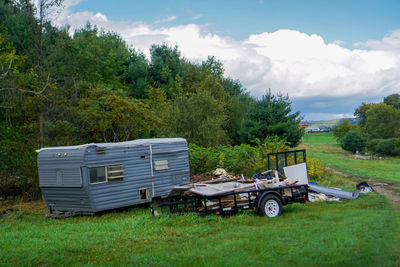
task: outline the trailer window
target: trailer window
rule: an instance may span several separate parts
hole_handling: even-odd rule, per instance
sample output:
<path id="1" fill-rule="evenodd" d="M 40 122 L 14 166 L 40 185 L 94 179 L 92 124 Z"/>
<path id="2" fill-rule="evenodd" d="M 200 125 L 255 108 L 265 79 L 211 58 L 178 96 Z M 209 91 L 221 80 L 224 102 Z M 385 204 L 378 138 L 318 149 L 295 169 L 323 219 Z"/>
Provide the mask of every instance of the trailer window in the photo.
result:
<path id="1" fill-rule="evenodd" d="M 123 169 L 122 165 L 115 165 L 111 166 L 107 166 L 107 172 L 108 180 L 109 182 L 118 181 L 122 181 L 123 179 Z"/>
<path id="2" fill-rule="evenodd" d="M 168 160 L 164 159 L 166 160 L 154 160 L 154 169 L 155 171 L 166 170 L 168 169 Z"/>
<path id="3" fill-rule="evenodd" d="M 89 168 L 90 182 L 91 184 L 98 183 L 102 183 L 107 181 L 106 172 L 106 167 L 102 166 L 104 167 L 97 167 Z"/>
<path id="4" fill-rule="evenodd" d="M 121 181 L 123 180 L 123 166 L 121 165 L 112 165 L 108 166 L 94 167 L 89 168 L 90 184 Z"/>

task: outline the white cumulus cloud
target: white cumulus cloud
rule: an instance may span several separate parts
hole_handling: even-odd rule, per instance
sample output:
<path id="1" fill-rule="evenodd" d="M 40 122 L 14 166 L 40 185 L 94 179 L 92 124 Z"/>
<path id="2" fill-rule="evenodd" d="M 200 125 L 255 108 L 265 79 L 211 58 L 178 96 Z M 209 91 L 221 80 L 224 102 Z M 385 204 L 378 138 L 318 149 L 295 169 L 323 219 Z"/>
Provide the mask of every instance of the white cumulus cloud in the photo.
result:
<path id="1" fill-rule="evenodd" d="M 269 87 L 274 92 L 281 92 L 290 96 L 294 102 L 298 99 L 304 103 L 309 99 L 319 97 L 325 98 L 325 102 L 315 107 L 314 113 L 349 114 L 353 112 L 354 106 L 368 99 L 378 99 L 400 90 L 400 30 L 393 31 L 390 35 L 381 40 L 374 40 L 356 44 L 357 49 L 349 49 L 341 46 L 341 40 L 328 43 L 320 36 L 315 34 L 309 35 L 295 30 L 283 29 L 273 32 L 254 34 L 243 40 L 237 40 L 210 32 L 205 25 L 192 24 L 166 27 L 157 27 L 141 22 L 127 21 L 123 22 L 109 21 L 104 14 L 87 12 L 71 13 L 67 7 L 55 21 L 59 25 L 69 24 L 72 31 L 83 26 L 88 22 L 106 30 L 110 30 L 118 33 L 125 39 L 127 43 L 149 55 L 149 49 L 152 44 L 166 43 L 172 45 L 177 44 L 183 56 L 190 60 L 197 61 L 205 60 L 210 54 L 223 62 L 228 76 L 234 79 L 239 79 L 253 96 L 262 96 Z M 345 98 L 355 100 L 352 102 L 346 101 L 347 105 L 343 111 L 334 110 L 334 107 L 339 107 L 341 103 L 334 105 L 328 101 L 338 101 Z M 169 17 L 164 21 L 176 19 Z"/>
<path id="2" fill-rule="evenodd" d="M 357 42 L 355 45 L 359 47 L 365 47 L 377 50 L 394 51 L 392 50 L 399 52 L 400 54 L 400 29 L 399 29 L 392 31 L 389 35 L 381 40 L 370 40 L 366 42 Z"/>

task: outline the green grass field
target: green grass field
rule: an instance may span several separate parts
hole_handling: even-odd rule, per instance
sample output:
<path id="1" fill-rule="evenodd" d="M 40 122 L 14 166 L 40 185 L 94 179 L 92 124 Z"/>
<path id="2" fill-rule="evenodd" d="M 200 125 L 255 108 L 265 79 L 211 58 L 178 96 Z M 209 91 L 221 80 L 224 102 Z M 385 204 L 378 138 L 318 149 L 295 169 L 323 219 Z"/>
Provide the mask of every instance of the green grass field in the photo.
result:
<path id="1" fill-rule="evenodd" d="M 352 201 L 344 201 L 332 203 L 308 203 L 304 205 L 298 204 L 286 206 L 281 217 L 270 219 L 261 217 L 250 211 L 224 218 L 215 215 L 203 217 L 192 214 L 181 216 L 163 216 L 152 217 L 148 208 L 135 208 L 125 212 L 112 212 L 92 217 L 80 217 L 57 220 L 43 217 L 46 211 L 42 202 L 20 207 L 20 211 L 13 212 L 0 219 L 0 265 L 24 266 L 29 265 L 74 265 L 79 264 L 96 265 L 170 266 L 240 266 L 244 264 L 252 266 L 285 266 L 289 265 L 326 266 L 369 266 L 373 265 L 398 266 L 400 259 L 399 213 L 390 209 L 385 197 L 373 193 Z"/>
<path id="2" fill-rule="evenodd" d="M 377 179 L 384 181 L 395 182 L 400 182 L 400 158 L 389 158 L 385 160 L 368 160 L 356 159 L 351 156 L 351 154 L 341 149 L 340 145 L 335 143 L 336 141 L 333 137 L 332 133 L 315 133 L 311 134 L 306 134 L 303 140 L 303 145 L 307 150 L 307 155 L 310 157 L 316 158 L 326 165 L 333 168 L 350 174 Z"/>
<path id="3" fill-rule="evenodd" d="M 331 132 L 327 133 L 308 133 L 304 135 L 302 142 L 305 144 L 337 144 L 337 142 L 334 138 Z"/>

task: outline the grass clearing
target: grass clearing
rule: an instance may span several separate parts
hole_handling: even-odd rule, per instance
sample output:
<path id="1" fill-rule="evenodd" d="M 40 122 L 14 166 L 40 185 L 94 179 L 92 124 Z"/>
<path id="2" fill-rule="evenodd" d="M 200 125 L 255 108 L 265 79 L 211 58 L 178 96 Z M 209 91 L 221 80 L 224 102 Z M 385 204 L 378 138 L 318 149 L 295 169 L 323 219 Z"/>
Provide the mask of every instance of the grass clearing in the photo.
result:
<path id="1" fill-rule="evenodd" d="M 307 149 L 307 155 L 310 157 L 316 158 L 326 165 L 335 169 L 354 175 L 372 178 L 390 182 L 400 182 L 400 158 L 389 158 L 385 160 L 365 160 L 353 158 L 351 154 L 343 150 L 342 149 L 339 144 L 334 144 L 335 140 L 333 137 L 332 133 L 315 133 L 311 134 L 306 134 L 303 140 L 303 144 L 300 146 Z"/>
<path id="2" fill-rule="evenodd" d="M 330 132 L 327 132 L 323 133 L 306 133 L 303 138 L 302 142 L 306 144 L 314 143 L 315 144 L 337 144 L 337 142 L 333 137 L 332 133 Z"/>
<path id="3" fill-rule="evenodd" d="M 264 265 L 274 266 L 297 265 L 372 265 L 395 266 L 400 262 L 400 237 L 398 229 L 400 225 L 400 214 L 391 209 L 387 199 L 375 192 L 351 201 L 310 203 L 285 206 L 283 215 L 274 219 L 261 217 L 250 211 L 224 218 L 216 215 L 201 217 L 195 214 L 187 214 L 182 216 L 164 215 L 152 217 L 148 208 L 133 208 L 124 212 L 110 212 L 90 217 L 78 217 L 59 220 L 45 218 L 46 208 L 43 202 L 17 204 L 13 207 L 18 210 L 7 214 L 0 222 L 0 265 L 53 265 L 62 263 L 66 265 L 86 264 L 91 265 L 180 266 L 236 266 L 244 263 L 255 266 Z M 321 184 L 338 186 L 349 185 L 354 188 L 354 182 L 340 176 L 334 175 Z"/>

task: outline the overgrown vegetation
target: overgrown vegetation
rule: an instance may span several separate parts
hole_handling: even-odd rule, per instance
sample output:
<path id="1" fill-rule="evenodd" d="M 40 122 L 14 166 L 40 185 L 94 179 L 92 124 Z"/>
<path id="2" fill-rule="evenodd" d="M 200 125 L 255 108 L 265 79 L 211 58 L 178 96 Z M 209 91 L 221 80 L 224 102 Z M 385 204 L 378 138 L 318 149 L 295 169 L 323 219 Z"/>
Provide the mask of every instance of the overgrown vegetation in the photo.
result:
<path id="1" fill-rule="evenodd" d="M 43 146 L 71 145 L 92 142 L 113 142 L 139 138 L 164 137 L 185 137 L 191 144 L 204 147 L 240 145 L 252 143 L 255 138 L 262 140 L 268 136 L 279 135 L 286 145 L 293 146 L 299 143 L 303 132 L 298 127 L 299 113 L 293 112 L 288 97 L 279 95 L 275 96 L 269 91 L 260 99 L 252 98 L 240 82 L 225 76 L 223 64 L 212 56 L 200 63 L 193 63 L 182 57 L 178 48 L 164 44 L 151 46 L 149 58 L 135 48 L 129 48 L 119 35 L 111 32 L 105 32 L 89 25 L 70 36 L 67 28 L 55 28 L 46 15 L 52 6 L 59 6 L 63 0 L 39 0 L 40 10 L 36 10 L 30 0 L 16 1 L 0 1 L 0 184 L 4 192 L 24 194 L 31 198 L 39 196 L 35 150 Z"/>
<path id="2" fill-rule="evenodd" d="M 368 150 L 378 154 L 380 155 L 399 156 L 400 154 L 400 138 L 389 138 L 387 139 L 371 139 L 368 143 Z"/>
<path id="3" fill-rule="evenodd" d="M 268 170 L 267 154 L 269 153 L 286 151 L 290 150 L 284 141 L 275 136 L 266 138 L 262 143 L 260 140 L 255 140 L 257 146 L 251 146 L 247 144 L 243 144 L 239 146 L 218 146 L 206 148 L 195 145 L 190 145 L 189 154 L 190 169 L 192 174 L 205 173 L 209 172 L 218 168 L 223 168 L 236 175 L 244 174 L 245 176 L 250 177 L 256 173 Z M 307 162 L 309 178 L 318 181 L 327 173 L 318 159 L 307 157 Z M 288 158 L 289 163 L 294 160 L 293 156 Z"/>
<path id="4" fill-rule="evenodd" d="M 193 174 L 209 172 L 217 168 L 223 168 L 237 175 L 243 174 L 251 177 L 252 174 L 267 170 L 267 154 L 273 152 L 287 151 L 289 149 L 284 140 L 280 140 L 277 136 L 267 137 L 263 142 L 257 139 L 253 142 L 256 142 L 256 146 L 252 146 L 247 144 L 243 144 L 238 146 L 218 146 L 206 148 L 207 147 L 201 147 L 194 144 L 190 145 L 189 154 L 190 169 Z"/>

